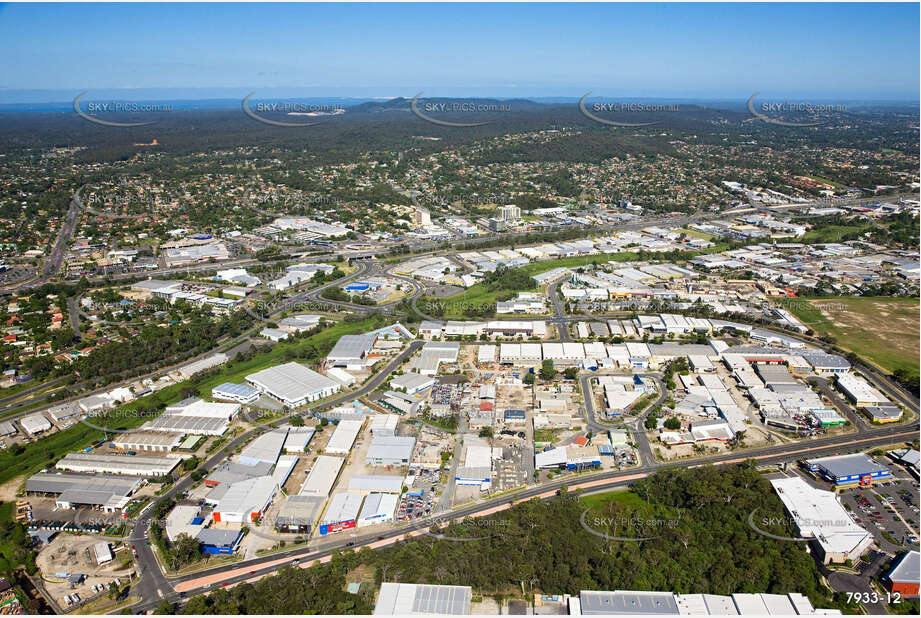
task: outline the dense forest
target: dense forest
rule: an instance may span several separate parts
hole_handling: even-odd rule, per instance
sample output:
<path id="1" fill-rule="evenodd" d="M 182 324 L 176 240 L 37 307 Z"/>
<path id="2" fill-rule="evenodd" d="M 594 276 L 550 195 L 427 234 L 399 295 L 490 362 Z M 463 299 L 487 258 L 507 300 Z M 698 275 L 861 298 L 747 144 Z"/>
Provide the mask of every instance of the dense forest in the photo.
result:
<path id="1" fill-rule="evenodd" d="M 288 569 L 253 584 L 245 584 L 189 600 L 183 611 L 188 614 L 267 613 L 368 613 L 373 593 L 366 584 L 357 596 L 343 592 L 359 567 L 373 568 L 375 580 L 472 586 L 476 593 L 491 596 L 522 596 L 535 592 L 576 594 L 581 590 L 657 590 L 728 595 L 735 592 L 804 593 L 819 608 L 835 604 L 830 593 L 821 582 L 817 566 L 801 544 L 781 542 L 755 533 L 746 522 L 751 512 L 785 521 L 783 506 L 752 463 L 726 468 L 707 467 L 665 470 L 635 484 L 630 492 L 621 492 L 620 498 L 607 500 L 585 499 L 566 493 L 547 501 L 532 500 L 479 520 L 476 525 L 453 523 L 446 533 L 454 537 L 478 537 L 474 542 L 455 542 L 424 536 L 378 550 L 345 551 L 327 564 L 304 569 Z M 580 516 L 590 507 L 587 521 L 645 522 L 640 525 L 608 527 L 609 533 L 639 539 L 635 542 L 607 541 L 580 527 Z M 793 530 L 776 530 L 792 536 Z"/>

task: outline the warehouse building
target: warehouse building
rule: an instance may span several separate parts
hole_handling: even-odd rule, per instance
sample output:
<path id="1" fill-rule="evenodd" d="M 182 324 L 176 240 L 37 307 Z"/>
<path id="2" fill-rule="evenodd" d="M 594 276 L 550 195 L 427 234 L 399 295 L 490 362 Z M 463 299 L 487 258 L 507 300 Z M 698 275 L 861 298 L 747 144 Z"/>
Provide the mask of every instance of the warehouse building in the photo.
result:
<path id="1" fill-rule="evenodd" d="M 400 494 L 403 488 L 404 480 L 404 476 L 384 475 L 354 475 L 349 479 L 348 486 L 348 491 L 367 494 L 372 493 L 387 493 Z"/>
<path id="2" fill-rule="evenodd" d="M 855 523 L 834 492 L 814 488 L 802 478 L 796 477 L 774 479 L 770 481 L 780 499 L 796 523 L 800 537 L 811 539 L 818 558 L 825 564 L 832 562 L 842 563 L 846 560 L 857 561 L 874 541 L 873 535 Z"/>
<path id="3" fill-rule="evenodd" d="M 680 614 L 673 592 L 611 591 L 581 591 L 575 604 L 576 598 L 570 599 L 570 614 L 589 615 L 606 615 L 629 614 L 633 615 Z M 578 611 L 572 611 L 575 607 Z"/>
<path id="4" fill-rule="evenodd" d="M 431 376 L 436 375 L 441 364 L 447 364 L 456 363 L 460 348 L 459 343 L 443 342 L 431 342 L 425 344 L 422 349 L 420 356 L 411 363 L 410 370 L 426 376 Z"/>
<path id="5" fill-rule="evenodd" d="M 369 429 L 372 435 L 378 435 L 382 436 L 389 435 L 395 435 L 399 420 L 399 416 L 395 414 L 379 414 L 370 417 Z"/>
<path id="6" fill-rule="evenodd" d="M 315 527 L 321 510 L 326 500 L 326 496 L 301 495 L 289 496 L 281 506 L 275 521 L 275 527 L 278 532 L 288 533 L 310 534 Z"/>
<path id="7" fill-rule="evenodd" d="M 313 371 L 304 366 L 294 362 L 290 362 L 270 368 L 246 376 L 246 381 L 254 388 L 270 396 L 291 408 L 296 408 L 310 402 L 328 397 L 338 392 L 341 388 L 340 384 L 334 380 Z"/>
<path id="8" fill-rule="evenodd" d="M 415 443 L 415 438 L 408 436 L 374 436 L 370 445 L 366 458 L 366 465 L 373 466 L 399 466 L 408 465 L 412 458 L 412 454 Z"/>
<path id="9" fill-rule="evenodd" d="M 178 456 L 153 457 L 97 454 L 98 453 L 70 453 L 56 463 L 55 467 L 60 470 L 84 473 L 121 475 L 147 477 L 157 477 L 169 475 L 181 462 L 182 458 Z"/>
<path id="10" fill-rule="evenodd" d="M 179 446 L 182 442 L 182 438 L 183 434 L 179 433 L 158 432 L 150 431 L 135 431 L 133 432 L 121 434 L 110 442 L 115 448 L 129 451 L 146 450 L 158 452 L 167 452 Z"/>
<path id="11" fill-rule="evenodd" d="M 364 420 L 342 420 L 336 426 L 324 450 L 327 453 L 338 455 L 346 455 L 351 451 L 352 447 L 364 424 Z"/>
<path id="12" fill-rule="evenodd" d="M 413 395 L 421 392 L 435 385 L 435 379 L 429 376 L 424 376 L 418 373 L 410 372 L 394 377 L 391 381 L 390 385 L 392 389 L 399 390 L 404 392 L 409 395 Z"/>
<path id="13" fill-rule="evenodd" d="M 357 527 L 362 527 L 392 521 L 399 499 L 398 495 L 391 493 L 371 493 L 366 498 L 357 519 Z"/>
<path id="14" fill-rule="evenodd" d="M 888 468 L 879 464 L 869 456 L 863 453 L 856 453 L 847 455 L 835 456 L 806 460 L 805 465 L 809 470 L 820 474 L 838 487 L 858 485 L 862 487 L 869 486 L 873 483 L 891 479 L 891 473 Z"/>
<path id="15" fill-rule="evenodd" d="M 415 413 L 424 401 L 401 392 L 389 390 L 384 392 L 383 397 L 377 401 L 379 404 L 398 414 L 411 414 Z"/>
<path id="16" fill-rule="evenodd" d="M 366 366 L 366 358 L 373 348 L 376 337 L 366 334 L 359 335 L 343 335 L 337 342 L 327 357 L 327 366 L 359 371 L 364 370 Z"/>
<path id="17" fill-rule="evenodd" d="M 340 470 L 344 462 L 343 458 L 324 455 L 319 455 L 316 459 L 301 488 L 299 495 L 320 496 L 324 498 L 328 496 L 338 476 Z"/>
<path id="18" fill-rule="evenodd" d="M 374 610 L 374 615 L 469 615 L 471 610 L 472 587 L 468 586 L 458 586 L 383 582 L 377 597 Z"/>
<path id="19" fill-rule="evenodd" d="M 272 465 L 276 464 L 287 440 L 288 428 L 281 428 L 270 431 L 258 437 L 240 453 L 239 462 L 245 465 L 255 465 L 261 463 Z"/>
<path id="20" fill-rule="evenodd" d="M 269 475 L 272 469 L 272 463 L 263 462 L 253 465 L 248 465 L 236 462 L 224 462 L 209 474 L 204 480 L 204 484 L 209 487 L 213 488 L 223 485 L 230 485 L 239 481 Z M 219 496 L 223 494 L 215 494 L 215 496 Z"/>
<path id="21" fill-rule="evenodd" d="M 874 406 L 891 403 L 888 399 L 861 377 L 849 373 L 837 375 L 836 383 L 838 387 L 847 397 L 852 402 L 858 407 L 865 406 Z"/>
<path id="22" fill-rule="evenodd" d="M 42 472 L 34 475 L 27 480 L 25 490 L 26 494 L 43 495 L 57 495 L 56 504 L 58 508 L 67 509 L 77 508 L 83 506 L 102 509 L 106 512 L 118 512 L 128 504 L 130 497 L 142 485 L 142 479 L 129 477 L 100 474 L 54 473 Z"/>
<path id="23" fill-rule="evenodd" d="M 240 523 L 248 523 L 262 517 L 278 490 L 278 486 L 271 476 L 262 476 L 233 483 L 219 501 L 212 514 L 213 522 Z"/>
<path id="24" fill-rule="evenodd" d="M 315 434 L 315 429 L 311 427 L 290 427 L 284 443 L 283 451 L 287 453 L 305 453 L 310 442 Z"/>
<path id="25" fill-rule="evenodd" d="M 320 522 L 319 533 L 325 535 L 356 527 L 359 513 L 364 499 L 363 495 L 352 493 L 340 492 L 333 495 Z"/>
<path id="26" fill-rule="evenodd" d="M 211 394 L 214 399 L 235 402 L 242 404 L 249 404 L 254 403 L 260 396 L 260 392 L 246 385 L 226 382 L 213 388 Z"/>
<path id="27" fill-rule="evenodd" d="M 840 610 L 815 609 L 807 597 L 799 593 L 778 594 L 756 593 L 734 594 L 730 596 L 707 594 L 674 594 L 670 592 L 626 591 L 583 591 L 577 596 L 563 595 L 568 604 L 570 615 L 689 615 L 693 616 L 712 615 L 782 615 L 786 616 L 801 615 L 841 615 Z"/>
<path id="28" fill-rule="evenodd" d="M 97 565 L 102 565 L 112 561 L 114 558 L 108 542 L 98 542 L 93 545 L 93 549 L 95 560 Z"/>
<path id="29" fill-rule="evenodd" d="M 28 434 L 33 435 L 39 434 L 49 430 L 52 428 L 52 424 L 42 413 L 38 413 L 21 418 L 19 422 L 22 427 Z"/>
<path id="30" fill-rule="evenodd" d="M 880 406 L 863 406 L 859 409 L 874 422 L 879 423 L 883 423 L 896 422 L 902 418 L 904 411 L 901 407 L 893 405 L 882 405 Z"/>
<path id="31" fill-rule="evenodd" d="M 921 580 L 921 555 L 918 551 L 912 550 L 902 555 L 896 562 L 884 579 L 885 586 L 890 593 L 894 594 L 898 593 L 904 598 L 917 598 L 919 594 L 919 580 Z"/>
<path id="32" fill-rule="evenodd" d="M 243 536 L 242 530 L 204 528 L 198 532 L 197 540 L 199 541 L 200 549 L 203 554 L 214 555 L 231 555 L 236 551 Z"/>

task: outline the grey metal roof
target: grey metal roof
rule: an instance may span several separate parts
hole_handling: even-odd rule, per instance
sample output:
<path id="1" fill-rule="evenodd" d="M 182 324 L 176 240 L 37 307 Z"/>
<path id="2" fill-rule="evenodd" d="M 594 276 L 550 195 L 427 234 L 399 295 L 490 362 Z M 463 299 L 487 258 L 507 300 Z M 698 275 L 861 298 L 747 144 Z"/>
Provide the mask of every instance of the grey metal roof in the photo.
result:
<path id="1" fill-rule="evenodd" d="M 242 530 L 225 530 L 209 528 L 203 528 L 198 532 L 197 537 L 200 543 L 207 545 L 218 546 L 234 546 L 242 534 Z"/>
<path id="2" fill-rule="evenodd" d="M 381 587 L 373 613 L 386 615 L 411 614 L 441 614 L 460 615 L 469 614 L 472 591 L 470 586 L 454 586 L 419 584 L 406 584 L 390 582 L 383 582 Z"/>
<path id="3" fill-rule="evenodd" d="M 921 577 L 921 554 L 917 551 L 910 551 L 903 555 L 895 565 L 887 576 L 890 581 L 897 582 L 910 582 L 917 583 Z"/>
<path id="4" fill-rule="evenodd" d="M 61 494 L 69 490 L 98 491 L 107 491 L 110 495 L 128 496 L 141 484 L 141 479 L 102 474 L 53 473 L 41 472 L 34 475 L 27 480 L 25 490 L 28 492 Z"/>
<path id="5" fill-rule="evenodd" d="M 371 335 L 342 335 L 328 356 L 329 360 L 350 360 L 362 358 L 373 347 L 375 338 Z"/>
<path id="6" fill-rule="evenodd" d="M 669 592 L 605 591 L 580 591 L 580 598 L 581 610 L 583 615 L 626 614 L 680 614 L 679 610 L 673 594 Z"/>
<path id="7" fill-rule="evenodd" d="M 410 461 L 413 449 L 415 442 L 415 438 L 406 436 L 375 436 L 370 445 L 367 454 L 366 459 L 371 460 L 385 460 Z"/>
<path id="8" fill-rule="evenodd" d="M 281 526 L 297 526 L 314 525 L 318 517 L 320 511 L 325 501 L 325 496 L 294 495 L 289 497 L 281 507 L 276 518 L 276 525 Z"/>
<path id="9" fill-rule="evenodd" d="M 836 477 L 844 477 L 877 472 L 887 471 L 887 468 L 876 462 L 869 456 L 863 453 L 858 453 L 846 455 L 836 456 L 807 460 L 807 464 L 820 466 L 830 474 Z"/>
<path id="10" fill-rule="evenodd" d="M 338 388 L 339 384 L 331 379 L 294 362 L 284 364 L 262 370 L 245 377 L 248 381 L 262 388 L 279 399 L 290 401 L 298 401 L 313 393 L 334 387 Z"/>
<path id="11" fill-rule="evenodd" d="M 215 391 L 230 394 L 242 397 L 249 397 L 259 392 L 246 385 L 226 382 L 217 386 L 212 389 L 212 395 Z"/>

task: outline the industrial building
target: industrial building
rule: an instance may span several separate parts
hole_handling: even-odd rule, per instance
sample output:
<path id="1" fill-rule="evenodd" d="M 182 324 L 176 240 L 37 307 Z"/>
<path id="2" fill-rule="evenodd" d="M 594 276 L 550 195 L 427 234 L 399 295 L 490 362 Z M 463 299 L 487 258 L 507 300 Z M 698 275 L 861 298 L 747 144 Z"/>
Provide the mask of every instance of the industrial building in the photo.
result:
<path id="1" fill-rule="evenodd" d="M 324 450 L 327 453 L 338 455 L 346 455 L 351 451 L 352 447 L 364 424 L 364 420 L 342 420 L 336 426 Z"/>
<path id="2" fill-rule="evenodd" d="M 246 376 L 246 381 L 254 388 L 272 397 L 287 406 L 293 408 L 301 406 L 307 403 L 328 397 L 338 392 L 341 387 L 338 382 L 311 370 L 304 366 L 294 362 L 290 362 L 263 370 Z"/>
<path id="3" fill-rule="evenodd" d="M 49 430 L 52 428 L 52 424 L 42 413 L 38 413 L 21 418 L 19 422 L 23 429 L 30 435 L 35 435 Z"/>
<path id="4" fill-rule="evenodd" d="M 302 495 L 289 496 L 281 506 L 275 521 L 275 528 L 280 532 L 310 534 L 316 525 L 321 510 L 326 500 L 326 496 Z"/>
<path id="5" fill-rule="evenodd" d="M 361 527 L 371 525 L 392 521 L 399 500 L 399 496 L 393 493 L 371 493 L 365 499 L 364 503 L 358 516 L 357 527 Z"/>
<path id="6" fill-rule="evenodd" d="M 861 377 L 850 373 L 836 375 L 836 384 L 841 391 L 846 395 L 849 400 L 859 407 L 864 406 L 875 406 L 891 403 L 888 399 Z"/>
<path id="7" fill-rule="evenodd" d="M 635 616 L 650 615 L 757 615 L 761 616 L 774 615 L 788 616 L 803 615 L 841 615 L 840 610 L 816 609 L 805 595 L 798 593 L 778 594 L 756 593 L 737 593 L 730 596 L 707 594 L 675 594 L 671 592 L 643 591 L 581 591 L 578 596 L 563 596 L 568 603 L 569 615 L 631 615 Z"/>
<path id="8" fill-rule="evenodd" d="M 370 417 L 369 429 L 372 435 L 394 435 L 396 431 L 399 421 L 399 416 L 395 414 L 379 414 Z"/>
<path id="9" fill-rule="evenodd" d="M 278 490 L 278 486 L 271 476 L 262 476 L 233 483 L 219 501 L 212 514 L 213 522 L 242 523 L 254 521 L 264 514 Z"/>
<path id="10" fill-rule="evenodd" d="M 374 610 L 374 615 L 470 615 L 472 592 L 471 586 L 458 586 L 383 582 L 377 597 Z"/>
<path id="11" fill-rule="evenodd" d="M 441 364 L 446 364 L 455 363 L 459 354 L 460 346 L 458 343 L 445 342 L 431 342 L 424 345 L 419 357 L 413 360 L 410 367 L 411 371 L 428 376 L 436 375 Z"/>
<path id="12" fill-rule="evenodd" d="M 236 550 L 243 536 L 242 530 L 204 528 L 198 532 L 197 538 L 199 542 L 201 552 L 205 554 L 216 555 L 232 555 Z"/>
<path id="13" fill-rule="evenodd" d="M 218 400 L 231 401 L 243 404 L 250 404 L 255 402 L 261 396 L 257 390 L 245 385 L 226 382 L 213 388 L 211 393 L 213 398 Z"/>
<path id="14" fill-rule="evenodd" d="M 883 423 L 896 422 L 902 418 L 904 411 L 901 407 L 893 405 L 882 405 L 878 406 L 863 406 L 859 409 L 869 417 L 871 421 L 878 423 Z"/>
<path id="15" fill-rule="evenodd" d="M 321 535 L 329 534 L 356 527 L 358 517 L 364 498 L 361 494 L 340 492 L 333 495 L 320 522 L 319 531 Z"/>
<path id="16" fill-rule="evenodd" d="M 344 463 L 344 458 L 324 455 L 320 455 L 316 459 L 302 486 L 299 495 L 307 495 L 320 496 L 324 498 L 328 496 L 338 476 L 340 470 Z"/>
<path id="17" fill-rule="evenodd" d="M 283 450 L 287 453 L 305 453 L 310 442 L 315 434 L 315 429 L 311 427 L 290 427 L 285 440 Z"/>
<path id="18" fill-rule="evenodd" d="M 919 580 L 921 580 L 921 555 L 918 551 L 912 550 L 900 556 L 883 579 L 885 586 L 890 593 L 897 593 L 906 598 L 917 598 L 919 594 Z"/>
<path id="19" fill-rule="evenodd" d="M 410 372 L 397 376 L 392 379 L 390 384 L 391 388 L 402 391 L 409 395 L 413 395 L 434 386 L 435 382 L 434 378 L 428 376 L 424 376 L 418 373 Z"/>
<path id="20" fill-rule="evenodd" d="M 832 562 L 842 563 L 846 560 L 857 561 L 873 542 L 873 535 L 854 522 L 834 492 L 814 488 L 802 478 L 796 476 L 787 478 L 774 479 L 770 481 L 781 501 L 794 519 L 801 537 L 810 538 L 819 559 L 825 564 Z"/>
<path id="21" fill-rule="evenodd" d="M 362 493 L 388 493 L 401 494 L 404 481 L 404 476 L 386 475 L 354 475 L 349 479 L 348 486 L 348 490 L 353 492 Z"/>
<path id="22" fill-rule="evenodd" d="M 277 462 L 286 442 L 288 433 L 288 428 L 280 428 L 268 432 L 258 437 L 254 440 L 240 453 L 239 462 L 245 465 L 254 465 L 260 463 L 265 463 L 273 465 Z"/>
<path id="23" fill-rule="evenodd" d="M 839 487 L 858 485 L 862 486 L 870 486 L 872 483 L 890 479 L 892 475 L 888 468 L 879 464 L 869 456 L 863 453 L 856 453 L 847 455 L 835 456 L 806 460 L 805 465 L 811 471 L 816 472 Z"/>
<path id="24" fill-rule="evenodd" d="M 60 470 L 83 473 L 120 475 L 144 477 L 157 477 L 169 475 L 181 462 L 182 458 L 178 456 L 150 457 L 141 456 L 109 455 L 92 452 L 88 453 L 69 453 L 56 463 L 55 467 Z"/>
<path id="25" fill-rule="evenodd" d="M 415 438 L 407 436 L 374 436 L 370 445 L 366 458 L 366 464 L 370 466 L 399 466 L 408 465 L 412 458 L 412 454 L 415 443 Z"/>
<path id="26" fill-rule="evenodd" d="M 327 356 L 327 366 L 359 371 L 364 370 L 366 366 L 366 358 L 373 348 L 376 337 L 366 334 L 359 335 L 342 335 Z"/>
<path id="27" fill-rule="evenodd" d="M 198 534 L 204 527 L 204 518 L 200 516 L 200 507 L 193 505 L 176 505 L 166 518 L 165 526 L 165 530 L 167 538 L 170 542 L 175 542 L 179 535 L 185 534 L 195 539 Z"/>
<path id="28" fill-rule="evenodd" d="M 182 438 L 183 434 L 177 433 L 146 431 L 135 431 L 128 433 L 120 434 L 110 442 L 117 449 L 129 451 L 146 450 L 158 452 L 167 452 L 179 446 L 182 442 Z"/>
<path id="29" fill-rule="evenodd" d="M 99 508 L 107 512 L 118 512 L 127 505 L 131 495 L 142 485 L 142 479 L 129 477 L 100 474 L 54 473 L 42 472 L 34 475 L 26 481 L 25 492 L 29 494 L 48 495 L 57 495 L 56 504 L 58 508 L 69 509 L 85 506 Z"/>

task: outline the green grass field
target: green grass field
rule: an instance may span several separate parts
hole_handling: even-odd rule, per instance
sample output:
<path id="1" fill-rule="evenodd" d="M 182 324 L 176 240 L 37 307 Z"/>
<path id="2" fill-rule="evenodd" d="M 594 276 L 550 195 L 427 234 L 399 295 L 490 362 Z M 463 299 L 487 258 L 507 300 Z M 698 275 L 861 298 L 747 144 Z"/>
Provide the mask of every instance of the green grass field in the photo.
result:
<path id="1" fill-rule="evenodd" d="M 913 376 L 919 376 L 919 302 L 918 298 L 888 297 L 829 297 L 821 299 L 800 299 L 781 303 L 803 322 L 818 333 L 833 336 L 839 346 L 856 354 L 890 373 L 902 368 Z"/>
<path id="2" fill-rule="evenodd" d="M 800 241 L 807 244 L 838 242 L 855 238 L 861 234 L 871 229 L 870 225 L 826 225 L 826 226 L 814 228 L 806 232 Z"/>

